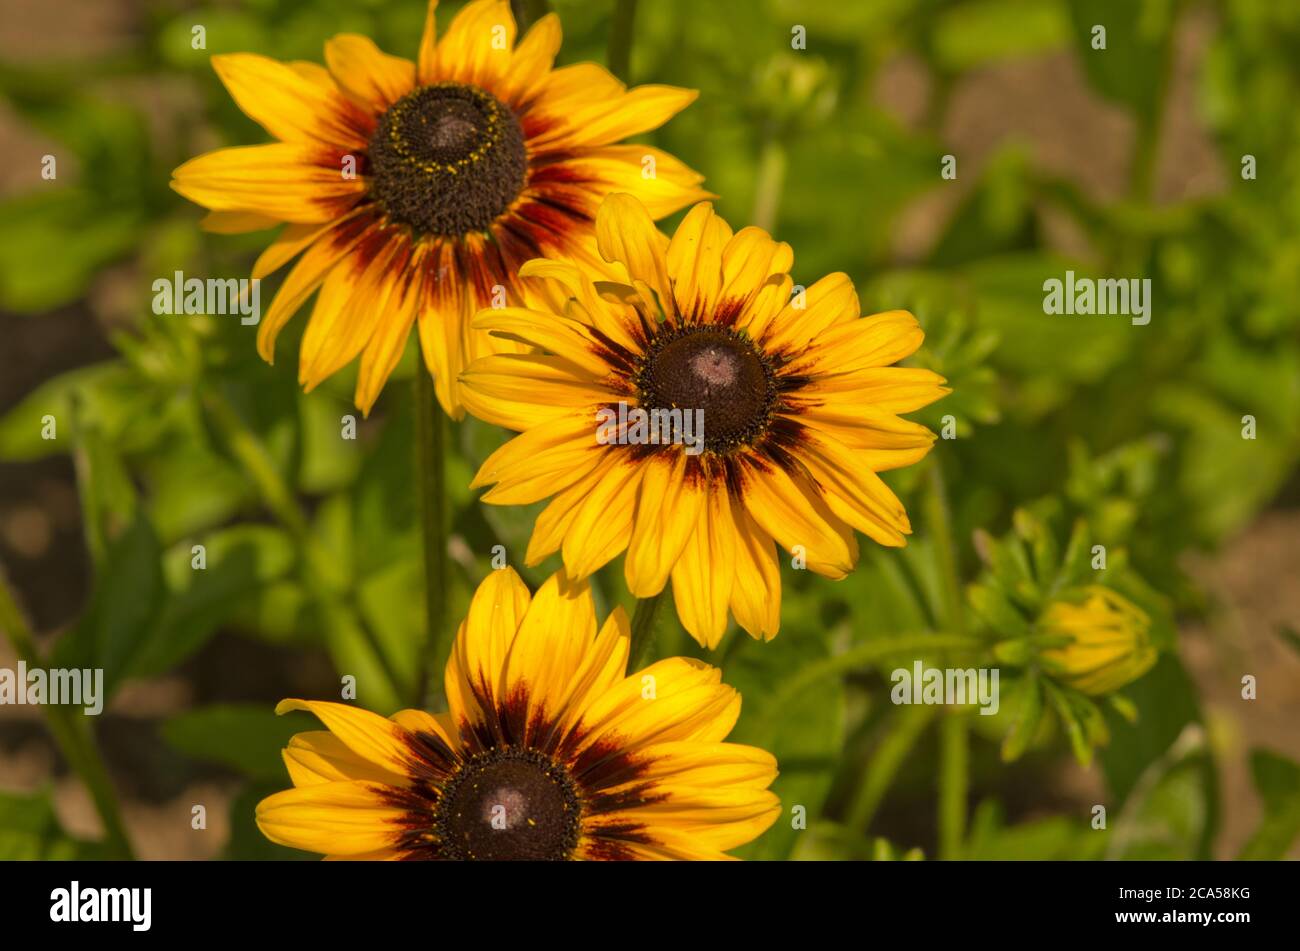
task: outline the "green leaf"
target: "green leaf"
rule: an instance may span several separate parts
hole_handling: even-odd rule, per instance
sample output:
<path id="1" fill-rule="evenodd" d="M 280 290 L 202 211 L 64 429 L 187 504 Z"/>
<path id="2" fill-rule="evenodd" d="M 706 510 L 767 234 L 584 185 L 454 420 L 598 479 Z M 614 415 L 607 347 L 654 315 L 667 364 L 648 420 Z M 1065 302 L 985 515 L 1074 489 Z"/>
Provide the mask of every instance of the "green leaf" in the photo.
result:
<path id="1" fill-rule="evenodd" d="M 161 548 L 151 525 L 142 514 L 138 514 L 129 527 L 108 545 L 104 558 L 103 569 L 96 579 L 89 609 L 69 635 L 61 640 L 55 650 L 56 666 L 103 668 L 106 696 L 110 696 L 123 679 L 131 675 L 154 630 L 154 623 L 166 595 L 161 564 Z"/>
<path id="2" fill-rule="evenodd" d="M 1243 860 L 1275 860 L 1285 858 L 1292 844 L 1300 835 L 1300 764 L 1267 750 L 1257 749 L 1251 752 L 1251 772 L 1262 802 L 1264 814 L 1257 829 L 1239 856 Z"/>
<path id="3" fill-rule="evenodd" d="M 120 361 L 111 361 L 77 369 L 54 377 L 39 386 L 0 419 L 0 459 L 17 462 L 30 461 L 58 453 L 70 453 L 74 444 L 74 403 L 78 421 L 84 426 L 95 426 L 122 448 L 117 438 L 129 424 L 132 414 L 140 411 L 139 399 L 132 399 L 132 392 L 140 387 L 140 381 L 127 365 Z M 55 439 L 44 438 L 46 416 L 53 417 Z"/>
<path id="4" fill-rule="evenodd" d="M 217 531 L 201 538 L 205 568 L 195 568 L 194 546 L 185 542 L 166 553 L 165 573 L 169 594 L 132 671 L 135 676 L 150 676 L 166 672 L 199 649 L 215 631 L 233 617 L 239 605 L 265 587 L 286 576 L 297 561 L 295 544 L 286 532 L 269 526 L 243 525 Z"/>
<path id="5" fill-rule="evenodd" d="M 1088 767 L 1092 762 L 1093 750 L 1089 737 L 1088 726 L 1082 711 L 1065 691 L 1047 680 L 1041 680 L 1042 686 L 1065 730 L 1075 757 L 1081 766 Z"/>
<path id="6" fill-rule="evenodd" d="M 843 684 L 838 678 L 820 680 L 813 689 L 802 691 L 776 712 L 767 707 L 778 694 L 781 682 L 807 665 L 827 657 L 825 639 L 786 624 L 778 638 L 768 643 L 747 642 L 734 660 L 729 657 L 724 678 L 742 693 L 742 717 L 728 741 L 755 745 L 770 752 L 777 758 L 780 775 L 771 789 L 780 797 L 782 812 L 768 833 L 735 854 L 751 859 L 786 859 L 803 831 L 793 828 L 794 807 L 802 807 L 808 826 L 820 815 L 842 747 L 845 724 L 845 698 Z"/>
<path id="7" fill-rule="evenodd" d="M 45 792 L 26 794 L 0 791 L 0 861 L 41 861 L 97 858 L 97 850 L 94 844 L 74 839 L 63 830 L 58 820 L 49 794 Z"/>
<path id="8" fill-rule="evenodd" d="M 48 191 L 32 194 L 0 205 L 0 307 L 21 313 L 36 313 L 50 310 L 78 299 L 99 269 L 128 251 L 139 235 L 139 213 L 125 210 L 108 211 L 84 191 L 51 187 Z"/>
<path id="9" fill-rule="evenodd" d="M 1008 697 L 1008 701 L 1014 705 L 1015 712 L 1011 729 L 1007 734 L 1001 746 L 1001 757 L 1004 762 L 1012 762 L 1019 758 L 1028 748 L 1033 739 L 1037 736 L 1043 712 L 1043 690 L 1038 677 L 1030 675 L 1023 678 L 1014 692 Z"/>
<path id="10" fill-rule="evenodd" d="M 1200 729 L 1192 726 L 1181 735 L 1178 741 L 1146 770 L 1114 823 L 1107 858 L 1131 860 L 1192 860 L 1208 858 L 1216 819 L 1217 803 L 1213 766 Z"/>
<path id="11" fill-rule="evenodd" d="M 224 765 L 252 778 L 288 782 L 280 752 L 293 735 L 313 728 L 314 720 L 298 712 L 277 717 L 271 705 L 253 704 L 219 704 L 201 708 L 172 717 L 161 726 L 162 737 L 174 748 L 196 759 Z"/>
<path id="12" fill-rule="evenodd" d="M 936 18 L 933 41 L 934 56 L 938 66 L 951 72 L 959 72 L 993 61 L 1041 54 L 1064 45 L 1069 35 L 1069 21 L 1062 4 L 1040 0 L 977 0 L 948 7 Z"/>
<path id="13" fill-rule="evenodd" d="M 1027 860 L 1034 861 L 1086 860 L 1100 858 L 1107 841 L 1107 833 L 1078 820 L 1061 816 L 1053 816 L 1006 827 L 1002 805 L 995 800 L 983 800 L 975 810 L 966 846 L 967 857 L 972 860 L 985 861 Z"/>
<path id="14" fill-rule="evenodd" d="M 1200 712 L 1194 685 L 1175 654 L 1163 654 L 1155 666 L 1145 676 L 1125 688 L 1125 695 L 1141 714 L 1140 725 L 1133 725 L 1117 712 L 1109 712 L 1108 718 L 1111 740 L 1099 757 L 1113 798 L 1118 802 L 1124 802 L 1145 769 L 1162 755 L 1181 734 L 1188 724 L 1200 721 Z"/>
<path id="15" fill-rule="evenodd" d="M 1090 82 L 1101 95 L 1131 108 L 1142 120 L 1151 121 L 1156 112 L 1163 85 L 1173 31 L 1171 22 L 1174 4 L 1169 0 L 1136 3 L 1131 0 L 1089 0 L 1088 3 L 1069 3 L 1075 48 Z M 1093 49 L 1095 26 L 1105 27 L 1105 49 Z"/>

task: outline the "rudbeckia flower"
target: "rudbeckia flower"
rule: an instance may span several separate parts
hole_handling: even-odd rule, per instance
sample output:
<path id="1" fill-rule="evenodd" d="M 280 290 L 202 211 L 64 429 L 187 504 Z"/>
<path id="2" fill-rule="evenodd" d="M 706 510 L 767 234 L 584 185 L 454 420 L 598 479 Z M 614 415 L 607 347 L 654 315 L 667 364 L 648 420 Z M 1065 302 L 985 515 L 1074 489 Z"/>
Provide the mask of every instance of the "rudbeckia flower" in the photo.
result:
<path id="1" fill-rule="evenodd" d="M 693 91 L 655 84 L 628 89 L 602 67 L 587 63 L 552 69 L 562 32 L 554 14 L 541 18 L 516 46 L 516 24 L 506 0 L 476 0 L 462 9 L 439 41 L 431 1 L 416 63 L 386 54 L 364 35 L 339 35 L 325 43 L 326 68 L 306 62 L 282 63 L 254 54 L 214 55 L 213 66 L 239 107 L 277 140 L 271 144 L 222 149 L 193 159 L 174 171 L 173 189 L 211 211 L 204 225 L 215 232 L 239 233 L 288 224 L 253 267 L 253 278 L 264 278 L 301 254 L 260 323 L 257 345 L 261 356 L 272 362 L 277 335 L 315 290 L 321 289 L 301 344 L 299 380 L 308 390 L 361 356 L 355 403 L 368 413 L 403 351 L 413 325 L 417 326 L 425 363 L 436 378 L 438 400 L 453 417 L 463 415 L 454 384 L 461 369 L 474 357 L 513 348 L 472 332 L 468 322 L 478 307 L 520 299 L 516 270 L 526 259 L 560 253 L 580 259 L 595 257 L 591 226 L 601 198 L 613 190 L 636 192 L 659 217 L 708 195 L 697 187 L 702 177 L 656 147 L 615 143 L 658 127 L 696 98 Z"/>
<path id="2" fill-rule="evenodd" d="M 283 756 L 295 787 L 262 800 L 255 815 L 263 834 L 277 843 L 344 859 L 718 859 L 767 830 L 779 813 L 779 801 L 767 788 L 777 774 L 774 758 L 760 749 L 723 742 L 737 720 L 741 701 L 735 690 L 721 683 L 719 670 L 689 658 L 665 659 L 627 677 L 630 629 L 625 614 L 617 608 L 598 630 L 589 587 L 553 575 L 533 597 L 512 569 L 492 572 L 476 592 L 446 667 L 447 714 L 403 710 L 389 719 L 346 704 L 286 699 L 277 710 L 310 710 L 329 730 L 295 735 Z"/>
<path id="3" fill-rule="evenodd" d="M 1143 610 L 1113 590 L 1097 585 L 1090 585 L 1075 597 L 1052 601 L 1039 623 L 1043 632 L 1061 638 L 1064 644 L 1043 651 L 1040 655 L 1046 669 L 1058 680 L 1086 694 L 1095 696 L 1113 692 L 1143 676 L 1156 662 L 1158 653 L 1150 637 L 1151 619 Z"/>
<path id="4" fill-rule="evenodd" d="M 903 505 L 876 473 L 917 462 L 935 439 L 926 428 L 896 415 L 923 407 L 946 393 L 943 378 L 928 370 L 890 366 L 918 349 L 924 335 L 911 313 L 895 311 L 862 318 L 855 289 L 845 274 L 833 274 L 792 295 L 791 249 L 755 227 L 734 231 L 705 204 L 695 205 L 670 240 L 657 231 L 646 208 L 629 195 L 613 195 L 604 202 L 595 221 L 599 251 L 622 274 L 614 282 L 592 274 L 581 262 L 532 260 L 521 270 L 542 287 L 526 293 L 526 307 L 482 311 L 474 325 L 536 348 L 534 353 L 494 355 L 475 361 L 462 376 L 468 410 L 485 420 L 522 432 L 486 459 L 472 485 L 491 485 L 484 502 L 515 505 L 552 499 L 537 519 L 525 559 L 532 565 L 558 550 L 571 577 L 584 578 L 626 550 L 624 571 L 630 591 L 641 599 L 658 594 L 671 578 L 678 615 L 686 629 L 704 646 L 717 646 L 731 614 L 753 637 L 774 637 L 781 617 L 777 544 L 826 577 L 840 578 L 852 569 L 859 555 L 855 529 L 884 546 L 902 546 L 910 527 Z M 633 419 L 629 407 L 670 418 L 702 417 L 703 445 L 683 440 L 634 438 L 635 422 L 611 438 L 605 428 L 612 417 Z"/>

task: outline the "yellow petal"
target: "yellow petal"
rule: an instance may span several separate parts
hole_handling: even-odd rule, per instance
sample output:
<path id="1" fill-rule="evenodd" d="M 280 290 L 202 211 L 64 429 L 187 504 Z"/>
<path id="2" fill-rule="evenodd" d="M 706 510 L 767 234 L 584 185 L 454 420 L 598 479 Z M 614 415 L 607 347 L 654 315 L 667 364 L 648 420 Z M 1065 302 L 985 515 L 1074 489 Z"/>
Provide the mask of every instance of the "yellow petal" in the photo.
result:
<path id="1" fill-rule="evenodd" d="M 531 596 L 527 587 L 511 567 L 491 571 L 475 592 L 465 621 L 456 640 L 446 669 L 445 686 L 453 714 L 473 709 L 483 702 L 495 702 L 502 697 L 501 685 L 505 662 L 516 634 L 531 602 Z"/>
<path id="2" fill-rule="evenodd" d="M 669 248 L 669 241 L 657 228 L 643 205 L 632 196 L 622 193 L 609 195 L 601 205 L 596 218 L 597 243 L 601 254 L 608 261 L 617 261 L 623 264 L 632 278 L 643 282 L 654 291 L 666 316 L 675 317 L 676 313 L 666 259 Z"/>
<path id="3" fill-rule="evenodd" d="M 762 471 L 752 470 L 745 481 L 743 498 L 748 511 L 756 523 L 784 549 L 792 552 L 797 545 L 805 552 L 808 568 L 830 578 L 841 578 L 852 569 L 857 557 L 852 546 L 844 536 L 842 527 L 832 523 L 839 521 L 803 482 L 801 475 L 798 482 L 778 466 L 772 466 Z"/>
<path id="4" fill-rule="evenodd" d="M 652 781 L 671 783 L 679 787 L 765 789 L 774 781 L 778 774 L 776 759 L 767 751 L 756 747 L 733 743 L 666 742 L 645 747 L 640 751 L 647 764 L 644 768 L 644 776 Z"/>
<path id="5" fill-rule="evenodd" d="M 529 137 L 530 150 L 535 154 L 577 148 L 591 148 L 610 144 L 657 128 L 694 101 L 699 94 L 693 90 L 661 85 L 644 85 L 612 96 L 613 86 L 588 71 L 584 77 L 595 81 L 585 91 L 572 89 L 566 82 L 554 80 L 563 70 L 558 70 L 533 107 L 544 122 L 543 130 Z"/>
<path id="6" fill-rule="evenodd" d="M 763 347 L 771 353 L 782 352 L 802 356 L 814 341 L 819 342 L 831 328 L 859 320 L 861 313 L 858 298 L 852 282 L 846 274 L 838 272 L 822 278 L 806 289 L 805 294 L 788 302 L 773 320 L 762 340 Z"/>
<path id="7" fill-rule="evenodd" d="M 519 307 L 503 307 L 480 310 L 473 321 L 473 327 L 544 349 L 577 365 L 594 376 L 603 377 L 609 372 L 609 367 L 600 355 L 603 348 L 591 334 L 589 328 L 576 321 Z"/>
<path id="8" fill-rule="evenodd" d="M 324 731 L 312 731 L 295 735 L 283 751 L 283 758 L 294 785 L 300 787 L 340 781 L 365 780 L 400 787 L 409 785 L 409 779 L 403 775 L 384 768 L 356 754 L 334 734 Z"/>
<path id="9" fill-rule="evenodd" d="M 540 93 L 550 73 L 555 57 L 561 46 L 562 33 L 559 17 L 553 13 L 548 13 L 534 23 L 514 51 L 508 72 L 496 90 L 498 97 L 512 105 L 526 104 Z"/>
<path id="10" fill-rule="evenodd" d="M 882 545 L 901 548 L 905 543 L 904 535 L 912 530 L 903 505 L 878 475 L 863 466 L 860 459 L 844 445 L 828 435 L 809 432 L 807 449 L 800 457 L 814 478 L 823 486 L 833 511 L 846 522 Z M 837 505 L 835 500 L 843 501 L 844 505 Z"/>
<path id="11" fill-rule="evenodd" d="M 337 226 L 339 222 L 332 221 L 320 224 L 288 224 L 273 243 L 264 250 L 255 263 L 252 270 L 252 277 L 257 280 L 267 276 L 286 264 L 328 231 Z"/>
<path id="12" fill-rule="evenodd" d="M 652 744 L 674 741 L 719 742 L 730 732 L 739 714 L 740 696 L 734 689 L 720 682 L 721 673 L 715 668 L 696 660 L 678 657 L 662 660 L 628 677 L 590 702 L 575 735 L 580 738 L 575 752 L 585 749 L 607 737 L 617 737 L 619 747 L 630 752 Z"/>
<path id="13" fill-rule="evenodd" d="M 331 274 L 321 292 L 301 344 L 299 381 L 308 391 L 352 361 L 365 347 L 380 324 L 390 316 L 388 305 L 392 290 L 410 256 L 409 241 L 403 233 L 395 231 L 390 233 L 376 232 L 361 243 L 348 261 Z"/>
<path id="14" fill-rule="evenodd" d="M 325 42 L 325 58 L 332 76 L 346 95 L 359 105 L 376 113 L 381 113 L 413 89 L 415 81 L 415 66 L 410 61 L 383 53 L 369 37 L 356 34 L 340 34 Z"/>
<path id="15" fill-rule="evenodd" d="M 643 477 L 639 488 L 633 529 L 624 566 L 625 578 L 630 592 L 639 599 L 656 595 L 662 590 L 689 539 L 696 531 L 707 496 L 707 489 L 689 482 L 686 477 L 687 458 L 683 452 L 661 452 L 645 461 Z"/>
<path id="16" fill-rule="evenodd" d="M 257 343 L 259 355 L 273 364 L 275 342 L 279 332 L 299 308 L 324 280 L 338 262 L 344 258 L 368 232 L 375 220 L 369 215 L 360 215 L 332 226 L 326 234 L 308 248 L 289 273 L 259 325 Z"/>
<path id="17" fill-rule="evenodd" d="M 855 465 L 879 472 L 911 464 L 924 457 L 935 441 L 934 434 L 921 425 L 875 409 L 837 402 L 806 406 L 799 413 L 799 421 L 806 429 L 825 434 L 844 444 L 854 453 Z"/>
<path id="18" fill-rule="evenodd" d="M 596 453 L 584 464 L 577 466 L 569 473 L 573 478 L 573 482 L 557 494 L 536 518 L 525 557 L 526 564 L 532 566 L 559 550 L 581 506 L 597 485 L 615 468 L 624 464 L 618 453 Z"/>
<path id="19" fill-rule="evenodd" d="M 652 838 L 662 823 L 684 834 L 695 846 L 723 850 L 734 848 L 754 839 L 772 825 L 780 813 L 780 802 L 772 792 L 761 789 L 727 787 L 710 789 L 682 787 L 666 783 L 655 785 L 656 799 L 636 810 L 636 815 L 647 827 L 647 835 Z"/>
<path id="20" fill-rule="evenodd" d="M 775 545 L 771 537 L 757 525 L 739 500 L 731 499 L 733 522 L 737 536 L 735 551 L 735 573 L 730 602 L 730 608 L 738 624 L 753 637 L 769 640 L 778 633 L 780 621 L 781 587 L 779 564 Z"/>
<path id="21" fill-rule="evenodd" d="M 525 296 L 534 300 L 539 296 L 545 300 L 545 309 L 585 322 L 611 340 L 631 353 L 639 352 L 641 347 L 635 328 L 636 322 L 628 316 L 628 307 L 612 303 L 598 292 L 592 278 L 590 269 L 566 260 L 540 258 L 527 261 L 518 272 L 525 281 Z"/>
<path id="22" fill-rule="evenodd" d="M 289 222 L 318 223 L 339 219 L 365 192 L 365 183 L 359 179 L 345 179 L 340 173 L 339 154 L 321 146 L 298 143 L 276 143 L 267 145 L 237 147 L 217 150 L 187 161 L 173 172 L 172 188 L 190 200 L 214 211 L 242 212 Z"/>
<path id="23" fill-rule="evenodd" d="M 843 405 L 864 404 L 884 413 L 903 413 L 915 411 L 934 402 L 950 392 L 943 377 L 927 369 L 908 367 L 887 366 L 866 368 L 848 372 L 820 375 L 811 380 L 801 389 L 800 396 L 829 397 Z"/>
<path id="24" fill-rule="evenodd" d="M 678 227 L 667 250 L 667 267 L 673 281 L 675 298 L 683 320 L 696 322 L 712 321 L 719 299 L 722 283 L 722 251 L 732 237 L 732 231 L 725 221 L 715 214 L 710 203 L 701 203 L 694 206 Z"/>
<path id="25" fill-rule="evenodd" d="M 584 150 L 570 159 L 547 164 L 531 173 L 530 185 L 536 189 L 553 180 L 581 186 L 597 197 L 622 192 L 633 195 L 642 203 L 652 218 L 659 219 L 691 204 L 714 197 L 700 186 L 703 176 L 667 152 L 648 145 L 610 145 Z"/>
<path id="26" fill-rule="evenodd" d="M 400 823 L 406 815 L 405 810 L 388 802 L 385 797 L 385 787 L 374 783 L 356 782 L 332 782 L 278 792 L 258 803 L 255 817 L 259 828 L 268 839 L 281 845 L 321 853 L 343 856 L 351 856 L 392 848 L 400 833 Z"/>
<path id="27" fill-rule="evenodd" d="M 478 359 L 461 374 L 462 400 L 471 413 L 486 422 L 515 430 L 526 430 L 549 420 L 565 411 L 593 407 L 610 400 L 611 394 L 592 375 L 561 357 L 535 354 L 505 354 Z"/>
<path id="28" fill-rule="evenodd" d="M 342 150 L 365 149 L 374 126 L 374 119 L 363 114 L 335 88 L 325 87 L 291 66 L 257 54 L 237 53 L 212 56 L 212 65 L 241 110 L 275 137 L 285 142 L 320 143 L 338 147 Z"/>
<path id="29" fill-rule="evenodd" d="M 437 38 L 435 11 L 439 0 L 428 0 L 425 21 L 419 45 L 417 64 L 417 80 L 422 85 L 430 84 L 435 81 Z"/>
<path id="30" fill-rule="evenodd" d="M 559 703 L 559 707 L 563 712 L 561 723 L 557 725 L 556 736 L 563 737 L 585 714 L 592 701 L 617 687 L 625 678 L 630 646 L 630 622 L 622 606 L 616 606 L 607 618 L 594 642 L 585 653 L 578 669 L 569 681 Z"/>
<path id="31" fill-rule="evenodd" d="M 411 263 L 389 281 L 391 289 L 382 314 L 362 354 L 355 395 L 355 404 L 367 416 L 392 372 L 403 355 L 416 319 L 416 310 L 420 297 L 421 269 Z"/>
<path id="32" fill-rule="evenodd" d="M 911 355 L 923 343 L 924 335 L 914 316 L 905 311 L 893 311 L 862 318 L 832 327 L 822 334 L 784 368 L 784 372 L 795 374 L 817 374 L 848 373 L 863 369 L 886 366 Z"/>
<path id="33" fill-rule="evenodd" d="M 595 439 L 596 422 L 594 413 L 579 411 L 558 416 L 521 434 L 493 452 L 483 463 L 470 486 L 475 489 L 495 482 L 497 486 L 483 496 L 483 500 L 495 504 L 529 504 L 560 491 L 605 457 L 623 457 L 623 453 L 599 444 Z"/>
<path id="34" fill-rule="evenodd" d="M 769 315 L 774 315 L 789 298 L 790 281 L 788 273 L 793 263 L 793 252 L 788 244 L 774 241 L 764 230 L 754 227 L 745 227 L 728 241 L 722 253 L 722 289 L 719 295 L 718 312 L 739 327 L 748 327 L 754 322 L 767 320 Z M 758 337 L 758 331 L 750 328 L 751 337 Z"/>
<path id="35" fill-rule="evenodd" d="M 602 567 L 624 550 L 630 542 L 637 490 L 642 476 L 642 467 L 634 463 L 626 452 L 610 452 L 623 463 L 610 467 L 603 479 L 593 486 L 587 498 L 578 509 L 564 538 L 562 552 L 565 567 L 571 578 L 584 578 Z"/>
<path id="36" fill-rule="evenodd" d="M 503 677 L 504 697 L 526 697 L 526 708 L 522 716 L 527 731 L 520 741 L 538 743 L 546 738 L 532 733 L 533 727 L 561 719 L 567 694 L 597 633 L 596 615 L 589 585 L 584 581 L 571 581 L 561 571 L 551 576 L 536 593 L 521 623 L 506 660 Z"/>
<path id="37" fill-rule="evenodd" d="M 293 710 L 304 710 L 313 714 L 356 755 L 389 771 L 404 775 L 411 775 L 413 755 L 403 730 L 391 721 L 372 712 L 340 703 L 294 699 L 285 699 L 276 706 L 276 713 L 280 715 Z"/>
<path id="38" fill-rule="evenodd" d="M 432 68 L 434 76 L 494 90 L 500 85 L 510 66 L 516 31 L 516 25 L 508 0 L 473 0 L 457 13 L 437 47 Z"/>
<path id="39" fill-rule="evenodd" d="M 673 595 L 679 617 L 684 627 L 701 645 L 711 649 L 719 644 L 727 627 L 728 606 L 734 582 L 736 537 L 726 488 L 711 485 L 707 491 L 707 505 L 701 506 L 695 531 L 689 537 L 680 558 L 672 568 Z"/>
<path id="40" fill-rule="evenodd" d="M 442 408 L 455 419 L 462 418 L 464 410 L 459 397 L 458 378 L 465 365 L 465 347 L 463 341 L 467 333 L 471 312 L 464 277 L 457 261 L 455 245 L 447 240 L 426 250 L 422 260 L 424 275 L 421 287 L 421 300 L 417 307 L 418 330 L 424 363 L 434 378 L 436 395 Z"/>

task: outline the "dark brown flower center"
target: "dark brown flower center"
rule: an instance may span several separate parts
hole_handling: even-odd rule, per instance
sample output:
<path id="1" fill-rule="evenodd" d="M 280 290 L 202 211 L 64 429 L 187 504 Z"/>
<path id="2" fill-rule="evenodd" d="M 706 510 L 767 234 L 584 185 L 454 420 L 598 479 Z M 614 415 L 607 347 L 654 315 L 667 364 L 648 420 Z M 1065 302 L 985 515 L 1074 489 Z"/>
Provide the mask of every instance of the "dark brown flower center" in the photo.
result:
<path id="1" fill-rule="evenodd" d="M 442 83 L 418 88 L 389 108 L 383 115 L 369 143 L 372 196 L 395 222 L 409 225 L 416 233 L 457 236 L 484 230 L 511 205 L 525 184 L 527 159 L 522 129 L 511 110 L 486 90 L 458 83 Z"/>
<path id="2" fill-rule="evenodd" d="M 705 325 L 664 329 L 652 340 L 634 377 L 640 404 L 647 409 L 703 410 L 704 450 L 724 454 L 753 443 L 766 431 L 777 395 L 771 362 L 759 351 L 744 332 Z"/>
<path id="3" fill-rule="evenodd" d="M 505 748 L 477 754 L 465 762 L 444 788 L 436 813 L 437 830 L 447 858 L 470 860 L 563 860 L 570 857 L 578 841 L 581 808 L 575 787 L 565 768 L 537 751 Z"/>

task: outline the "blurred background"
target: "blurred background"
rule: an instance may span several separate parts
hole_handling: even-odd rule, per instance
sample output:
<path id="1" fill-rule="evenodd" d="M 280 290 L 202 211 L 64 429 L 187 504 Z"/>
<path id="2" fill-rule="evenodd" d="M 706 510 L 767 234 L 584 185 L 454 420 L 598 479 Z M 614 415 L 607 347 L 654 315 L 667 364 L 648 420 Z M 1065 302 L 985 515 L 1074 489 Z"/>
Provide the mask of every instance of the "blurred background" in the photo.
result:
<path id="1" fill-rule="evenodd" d="M 933 451 L 946 488 L 945 543 L 921 494 L 925 466 L 886 476 L 907 503 L 917 535 L 904 553 L 868 547 L 856 573 L 836 584 L 785 567 L 782 633 L 766 646 L 733 631 L 712 659 L 746 696 L 735 738 L 777 753 L 783 804 L 806 807 L 808 830 L 780 823 L 741 854 L 764 858 L 895 857 L 1046 858 L 1295 856 L 1300 812 L 1300 5 L 1259 0 L 824 0 L 653 0 L 637 7 L 630 78 L 699 88 L 700 100 L 650 139 L 700 170 L 732 225 L 760 224 L 794 246 L 796 282 L 843 269 L 856 281 L 864 311 L 911 308 L 928 330 L 916 362 L 947 375 L 955 393 L 917 417 L 956 434 Z M 171 169 L 203 150 L 266 140 L 220 88 L 207 57 L 236 50 L 321 62 L 321 42 L 337 32 L 364 32 L 390 53 L 414 58 L 424 14 L 421 0 L 0 0 L 0 561 L 47 658 L 105 665 L 112 701 L 89 728 L 117 792 L 139 858 L 302 858 L 263 841 L 250 820 L 256 799 L 288 784 L 277 750 L 310 721 L 272 716 L 282 696 L 336 697 L 341 674 L 358 676 L 358 703 L 389 713 L 408 695 L 423 615 L 410 445 L 412 348 L 354 442 L 338 438 L 354 381 L 344 372 L 307 398 L 295 388 L 296 319 L 276 369 L 256 358 L 253 329 L 228 318 L 154 317 L 151 282 L 172 273 L 243 278 L 268 235 L 204 235 L 199 211 L 167 188 Z M 1106 710 L 1109 740 L 1088 759 L 1048 722 L 1021 756 L 1005 757 L 1006 724 L 973 717 L 967 783 L 950 792 L 969 819 L 950 842 L 937 827 L 942 730 L 888 702 L 888 664 L 839 669 L 833 659 L 870 640 L 943 622 L 943 595 L 931 569 L 949 547 L 963 585 L 988 573 L 975 532 L 1005 536 L 1018 508 L 1087 524 L 1170 627 L 1159 664 L 1125 692 L 1137 723 Z M 0 706 L 0 858 L 95 854 L 102 831 L 92 803 L 34 707 Z M 457 426 L 451 463 L 459 614 L 499 542 L 520 562 L 533 512 L 478 506 L 464 485 L 503 434 L 470 420 Z M 1151 280 L 1152 321 L 1045 315 L 1042 282 L 1066 273 Z M 551 0 L 565 30 L 560 62 L 605 61 L 613 3 Z M 597 579 L 602 605 L 624 598 L 618 562 Z M 308 560 L 329 564 L 323 592 L 303 579 Z M 664 650 L 699 653 L 678 629 L 666 631 Z M 1093 805 L 1107 804 L 1108 829 L 1091 828 Z M 190 570 L 193 545 L 206 546 L 207 570 Z M 45 415 L 57 417 L 58 439 L 41 439 Z M 17 665 L 9 642 L 0 642 L 0 668 Z M 1258 678 L 1257 698 L 1241 698 L 1246 675 Z M 205 27 L 206 49 L 191 48 L 194 26 Z"/>

